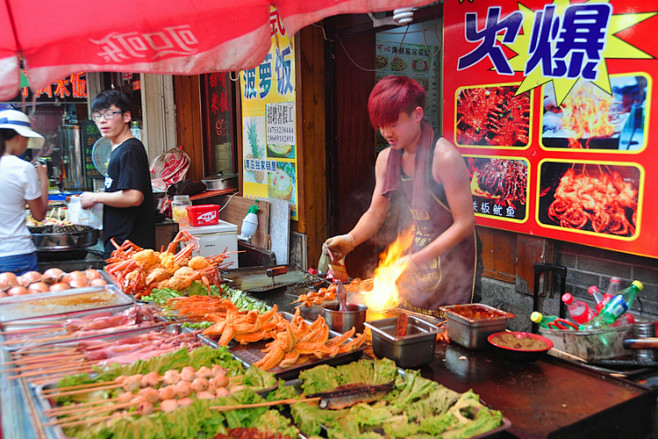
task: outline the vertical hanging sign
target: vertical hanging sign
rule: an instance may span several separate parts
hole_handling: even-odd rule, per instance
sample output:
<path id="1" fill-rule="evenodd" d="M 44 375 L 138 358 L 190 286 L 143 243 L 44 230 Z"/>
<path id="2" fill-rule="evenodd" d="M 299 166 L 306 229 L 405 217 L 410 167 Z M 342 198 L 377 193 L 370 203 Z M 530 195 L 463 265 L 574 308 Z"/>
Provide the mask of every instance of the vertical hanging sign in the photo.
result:
<path id="1" fill-rule="evenodd" d="M 282 199 L 290 202 L 290 213 L 293 220 L 298 220 L 297 156 L 296 152 L 297 142 L 296 132 L 294 43 L 292 35 L 288 35 L 283 27 L 277 9 L 272 6 L 270 14 L 272 45 L 268 54 L 258 67 L 240 72 L 240 80 L 242 111 L 243 149 L 243 182 L 244 194 L 248 196 Z"/>
<path id="2" fill-rule="evenodd" d="M 655 3 L 624 0 L 574 0 L 478 1 L 448 0 L 445 6 L 444 135 L 459 147 L 466 160 L 471 177 L 471 190 L 478 224 L 645 256 L 658 257 L 658 224 L 652 221 L 658 214 L 658 204 L 652 202 L 651 188 L 658 187 L 658 173 L 652 172 L 658 156 L 654 138 L 658 133 L 658 118 L 651 104 L 655 102 L 658 68 L 655 29 L 658 24 L 658 9 Z"/>

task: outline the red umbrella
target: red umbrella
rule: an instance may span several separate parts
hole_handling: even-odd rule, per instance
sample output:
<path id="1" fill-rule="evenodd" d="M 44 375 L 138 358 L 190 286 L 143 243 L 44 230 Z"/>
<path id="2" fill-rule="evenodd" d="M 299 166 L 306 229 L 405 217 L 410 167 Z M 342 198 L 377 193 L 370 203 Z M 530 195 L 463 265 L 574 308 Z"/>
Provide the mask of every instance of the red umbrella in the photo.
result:
<path id="1" fill-rule="evenodd" d="M 44 2 L 40 0 L 5 0 L 0 6 L 0 101 L 14 98 L 20 87 L 19 56 L 23 59 L 30 85 L 35 91 L 73 73 L 96 71 L 140 72 L 190 75 L 216 71 L 234 71 L 254 67 L 264 59 L 271 45 L 270 33 L 271 23 L 270 5 L 276 5 L 283 26 L 288 34 L 293 34 L 303 27 L 331 15 L 385 11 L 397 8 L 427 5 L 435 0 L 183 0 L 169 1 L 157 0 L 61 2 Z"/>

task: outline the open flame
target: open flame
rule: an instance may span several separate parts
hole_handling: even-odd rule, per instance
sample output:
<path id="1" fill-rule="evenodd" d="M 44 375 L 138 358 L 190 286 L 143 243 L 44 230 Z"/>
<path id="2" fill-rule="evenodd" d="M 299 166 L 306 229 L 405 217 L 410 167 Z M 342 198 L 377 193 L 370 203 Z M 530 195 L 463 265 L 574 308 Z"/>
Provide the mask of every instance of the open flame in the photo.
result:
<path id="1" fill-rule="evenodd" d="M 569 146 L 572 148 L 581 148 L 580 139 L 587 138 L 586 147 L 588 149 L 590 137 L 610 137 L 614 132 L 614 126 L 610 121 L 610 117 L 600 115 L 608 115 L 609 110 L 612 103 L 612 97 L 598 88 L 583 82 L 579 82 L 564 100 L 563 107 L 564 115 L 563 119 L 565 128 L 572 130 L 574 134 L 569 140 Z"/>
<path id="2" fill-rule="evenodd" d="M 407 267 L 407 263 L 397 263 L 406 253 L 413 241 L 413 234 L 410 230 L 400 234 L 394 242 L 385 250 L 380 255 L 380 262 L 374 273 L 372 281 L 362 286 L 366 289 L 359 291 L 362 293 L 363 299 L 369 310 L 376 311 L 383 311 L 394 308 L 400 303 L 399 294 L 396 284 L 397 280 Z"/>

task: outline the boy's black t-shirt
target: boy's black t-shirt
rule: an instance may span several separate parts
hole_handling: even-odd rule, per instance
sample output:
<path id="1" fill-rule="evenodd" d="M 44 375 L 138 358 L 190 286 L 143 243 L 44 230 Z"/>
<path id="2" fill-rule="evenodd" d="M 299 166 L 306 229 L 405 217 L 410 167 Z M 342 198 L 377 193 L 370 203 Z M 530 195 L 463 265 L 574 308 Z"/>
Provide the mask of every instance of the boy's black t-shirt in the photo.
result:
<path id="1" fill-rule="evenodd" d="M 129 138 L 112 152 L 108 167 L 108 176 L 105 181 L 105 192 L 114 192 L 129 189 L 140 190 L 144 195 L 144 201 L 140 206 L 124 208 L 113 207 L 105 205 L 103 213 L 103 235 L 105 251 L 105 258 L 109 258 L 115 248 L 111 241 L 112 237 L 119 246 L 127 239 L 141 247 L 154 249 L 155 245 L 154 203 L 149 168 L 148 158 L 143 144 L 137 138 Z"/>

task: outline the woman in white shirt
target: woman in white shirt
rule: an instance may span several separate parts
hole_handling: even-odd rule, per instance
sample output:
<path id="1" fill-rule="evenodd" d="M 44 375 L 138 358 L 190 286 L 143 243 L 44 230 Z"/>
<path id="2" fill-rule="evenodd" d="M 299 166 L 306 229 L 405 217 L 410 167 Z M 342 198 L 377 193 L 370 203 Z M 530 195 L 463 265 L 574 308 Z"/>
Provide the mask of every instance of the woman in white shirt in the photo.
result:
<path id="1" fill-rule="evenodd" d="M 19 158 L 29 147 L 38 149 L 43 145 L 44 137 L 32 130 L 29 118 L 20 111 L 9 109 L 0 111 L 0 272 L 12 272 L 18 275 L 38 269 L 38 262 L 36 249 L 26 224 L 26 212 L 25 205 L 27 204 L 34 219 L 41 222 L 45 217 L 48 205 L 48 185 L 47 168 L 42 165 L 35 165 Z"/>

